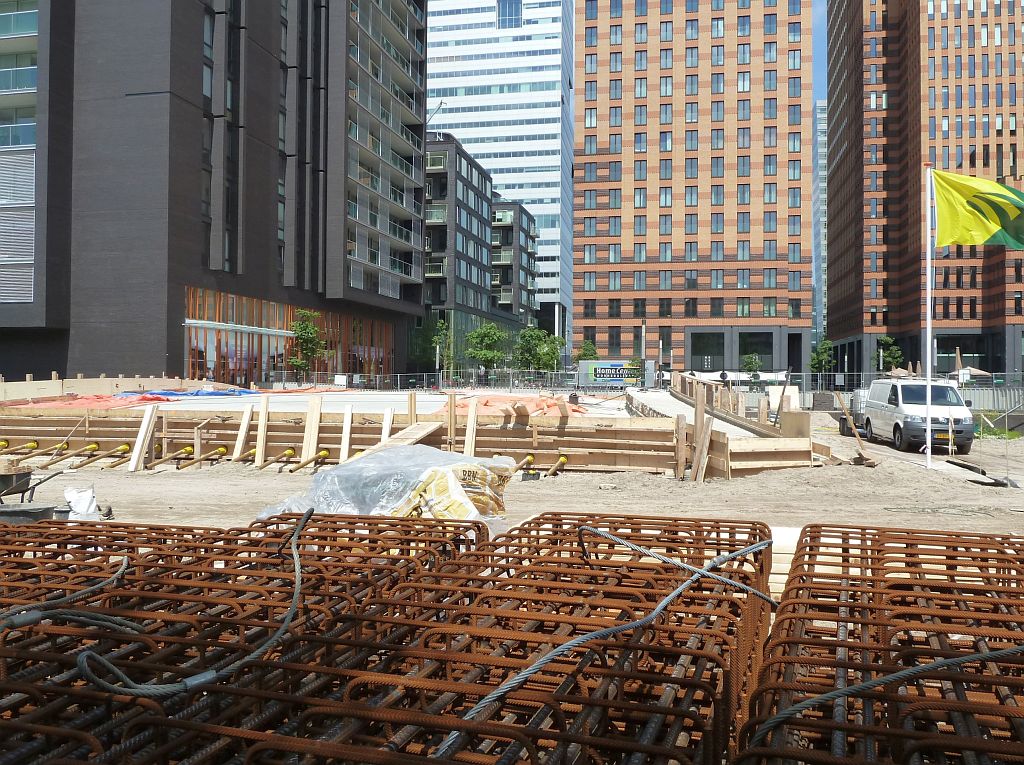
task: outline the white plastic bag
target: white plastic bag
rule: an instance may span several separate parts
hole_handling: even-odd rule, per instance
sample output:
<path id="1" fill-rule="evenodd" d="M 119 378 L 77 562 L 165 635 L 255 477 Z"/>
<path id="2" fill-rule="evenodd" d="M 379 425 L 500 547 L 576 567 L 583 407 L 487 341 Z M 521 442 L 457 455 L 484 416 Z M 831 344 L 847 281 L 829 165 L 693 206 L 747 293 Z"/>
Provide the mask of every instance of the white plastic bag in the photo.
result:
<path id="1" fill-rule="evenodd" d="M 261 513 L 261 517 L 282 513 L 301 513 L 312 507 L 319 513 L 408 516 L 421 516 L 460 520 L 484 520 L 494 533 L 504 530 L 504 514 L 503 491 L 515 469 L 515 462 L 511 457 L 474 458 L 421 445 L 386 447 L 315 475 L 309 492 L 291 498 Z"/>
<path id="2" fill-rule="evenodd" d="M 101 520 L 96 501 L 94 485 L 87 488 L 77 488 L 69 487 L 64 490 L 64 496 L 71 510 L 68 520 L 75 521 L 96 521 Z"/>

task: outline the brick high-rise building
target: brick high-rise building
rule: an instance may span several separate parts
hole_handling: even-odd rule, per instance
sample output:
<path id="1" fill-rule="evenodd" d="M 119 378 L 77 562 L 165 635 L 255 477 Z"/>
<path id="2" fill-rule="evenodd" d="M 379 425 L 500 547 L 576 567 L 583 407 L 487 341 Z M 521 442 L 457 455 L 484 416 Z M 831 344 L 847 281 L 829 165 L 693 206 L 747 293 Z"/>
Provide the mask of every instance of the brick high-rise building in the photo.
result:
<path id="1" fill-rule="evenodd" d="M 830 4 L 829 86 L 828 335 L 836 342 L 838 371 L 874 370 L 877 339 L 885 333 L 896 339 L 909 361 L 922 360 L 925 317 L 924 163 L 931 162 L 936 169 L 984 177 L 1021 188 L 1019 121 L 1024 117 L 1024 4 L 1010 0 L 838 0 Z M 1019 372 L 1022 367 L 1022 335 L 1024 331 L 1024 254 L 1000 248 L 952 247 L 936 252 L 933 302 L 938 371 L 951 371 L 958 347 L 966 364 L 993 371 Z"/>
<path id="2" fill-rule="evenodd" d="M 633 2 L 585 0 L 577 5 L 576 166 L 574 262 L 574 328 L 576 342 L 594 341 L 602 358 L 657 358 L 676 367 L 704 371 L 739 368 L 747 354 L 760 354 L 765 368 L 805 370 L 809 355 L 812 314 L 811 245 L 811 199 L 814 134 L 810 0 L 642 0 Z"/>

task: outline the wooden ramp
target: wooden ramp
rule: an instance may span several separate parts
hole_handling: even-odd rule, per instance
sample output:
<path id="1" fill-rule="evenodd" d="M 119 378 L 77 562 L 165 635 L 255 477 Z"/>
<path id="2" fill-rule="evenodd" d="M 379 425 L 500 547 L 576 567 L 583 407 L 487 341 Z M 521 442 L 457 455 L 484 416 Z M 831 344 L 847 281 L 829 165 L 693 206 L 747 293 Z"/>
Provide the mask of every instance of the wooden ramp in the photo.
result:
<path id="1" fill-rule="evenodd" d="M 443 426 L 443 422 L 419 422 L 403 429 L 386 440 L 365 451 L 369 453 L 387 447 L 418 444 Z"/>

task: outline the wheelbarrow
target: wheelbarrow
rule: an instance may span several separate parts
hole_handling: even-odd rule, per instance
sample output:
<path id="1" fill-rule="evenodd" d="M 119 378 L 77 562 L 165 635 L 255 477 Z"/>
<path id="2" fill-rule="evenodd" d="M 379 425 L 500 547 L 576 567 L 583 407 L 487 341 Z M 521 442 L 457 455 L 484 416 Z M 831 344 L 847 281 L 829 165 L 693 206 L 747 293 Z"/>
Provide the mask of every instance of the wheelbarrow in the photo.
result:
<path id="1" fill-rule="evenodd" d="M 35 492 L 38 487 L 62 474 L 66 471 L 57 471 L 32 483 L 32 471 L 28 468 L 16 468 L 10 472 L 0 471 L 0 505 L 5 505 L 4 498 L 19 495 L 19 503 L 26 504 L 33 502 Z"/>

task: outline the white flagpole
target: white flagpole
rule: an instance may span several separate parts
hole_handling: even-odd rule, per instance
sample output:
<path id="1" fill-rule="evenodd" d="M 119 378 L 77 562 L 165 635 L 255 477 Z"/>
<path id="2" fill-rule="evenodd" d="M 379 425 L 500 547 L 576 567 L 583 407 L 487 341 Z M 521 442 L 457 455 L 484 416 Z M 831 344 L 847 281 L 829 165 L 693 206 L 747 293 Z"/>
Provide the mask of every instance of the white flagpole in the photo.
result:
<path id="1" fill-rule="evenodd" d="M 926 163 L 926 250 L 926 361 L 925 365 L 926 385 L 926 441 L 925 448 L 927 469 L 932 469 L 932 387 L 933 365 L 933 310 L 932 306 L 933 274 L 933 203 L 934 199 L 933 176 L 933 169 L 930 163 Z"/>

